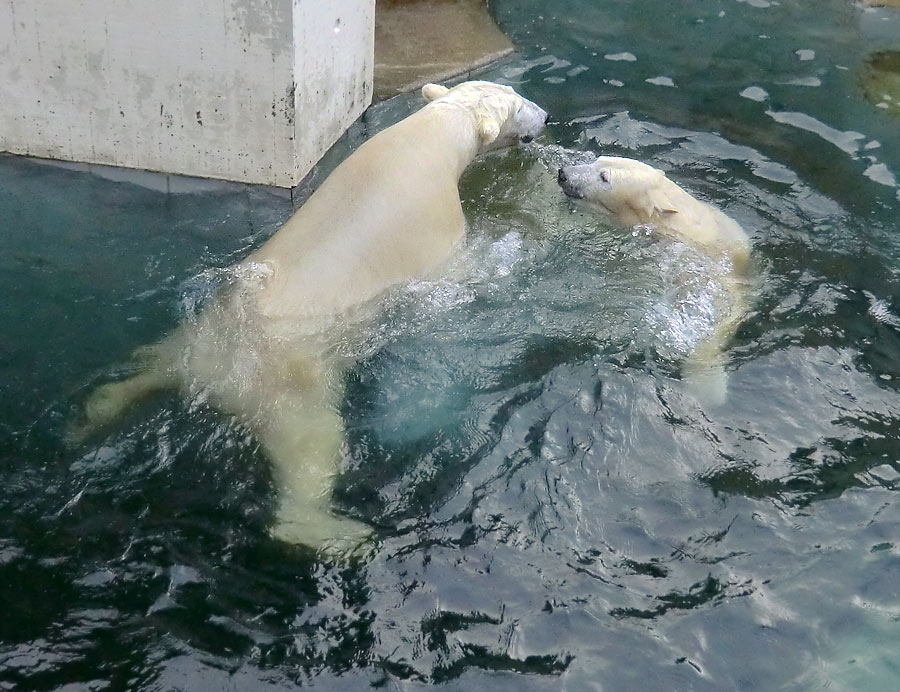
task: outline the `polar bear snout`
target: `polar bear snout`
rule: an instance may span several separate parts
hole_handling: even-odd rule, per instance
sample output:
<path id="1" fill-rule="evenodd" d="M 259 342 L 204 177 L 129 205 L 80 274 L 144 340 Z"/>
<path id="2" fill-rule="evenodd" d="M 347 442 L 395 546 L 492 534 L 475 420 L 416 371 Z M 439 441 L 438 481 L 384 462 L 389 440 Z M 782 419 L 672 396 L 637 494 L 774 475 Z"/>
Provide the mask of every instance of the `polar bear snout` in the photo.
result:
<path id="1" fill-rule="evenodd" d="M 558 169 L 558 175 L 557 177 L 558 183 L 566 195 L 573 198 L 580 199 L 584 198 L 584 194 L 573 178 L 571 171 L 571 167 L 563 167 Z"/>
<path id="2" fill-rule="evenodd" d="M 621 193 L 621 178 L 616 176 L 616 172 L 607 165 L 611 157 L 601 157 L 594 164 L 571 165 L 560 168 L 558 174 L 558 181 L 565 194 L 572 198 L 585 199 L 593 203 L 602 204 Z M 617 188 L 612 185 L 615 179 Z"/>
<path id="3" fill-rule="evenodd" d="M 524 98 L 514 118 L 514 126 L 519 138 L 522 143 L 529 143 L 538 135 L 545 126 L 548 116 L 547 112 L 534 103 Z"/>

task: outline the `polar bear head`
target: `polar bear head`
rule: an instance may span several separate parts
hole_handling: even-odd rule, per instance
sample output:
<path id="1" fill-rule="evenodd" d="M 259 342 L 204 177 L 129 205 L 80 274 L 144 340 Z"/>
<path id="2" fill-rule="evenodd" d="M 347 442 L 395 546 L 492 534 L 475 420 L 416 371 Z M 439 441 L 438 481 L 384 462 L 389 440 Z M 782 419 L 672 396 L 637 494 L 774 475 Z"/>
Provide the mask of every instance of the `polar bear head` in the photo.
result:
<path id="1" fill-rule="evenodd" d="M 480 151 L 512 145 L 518 141 L 529 142 L 541 131 L 547 119 L 547 113 L 534 103 L 517 94 L 511 87 L 487 81 L 468 81 L 451 88 L 434 84 L 426 84 L 421 91 L 426 102 L 441 106 L 462 108 L 474 115 L 479 139 Z"/>
<path id="2" fill-rule="evenodd" d="M 671 198 L 671 184 L 663 172 L 639 161 L 621 157 L 601 156 L 592 164 L 567 166 L 559 169 L 558 181 L 565 194 L 570 197 L 580 199 L 622 221 L 630 224 L 647 223 L 657 216 L 676 212 L 675 202 Z"/>

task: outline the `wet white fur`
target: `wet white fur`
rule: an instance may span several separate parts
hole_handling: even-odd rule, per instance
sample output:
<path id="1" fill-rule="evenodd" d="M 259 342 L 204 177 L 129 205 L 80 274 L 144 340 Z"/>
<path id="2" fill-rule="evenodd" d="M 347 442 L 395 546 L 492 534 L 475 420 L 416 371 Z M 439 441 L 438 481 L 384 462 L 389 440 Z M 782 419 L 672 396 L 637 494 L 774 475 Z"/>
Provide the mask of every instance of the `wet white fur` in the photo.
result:
<path id="1" fill-rule="evenodd" d="M 217 408 L 239 417 L 256 433 L 272 463 L 279 492 L 273 535 L 286 541 L 341 550 L 361 543 L 371 531 L 368 526 L 331 512 L 332 485 L 341 465 L 344 431 L 338 408 L 342 393 L 342 375 L 348 364 L 335 353 L 334 342 L 366 314 L 366 305 L 391 286 L 428 273 L 441 265 L 464 235 L 465 225 L 457 185 L 464 168 L 482 151 L 536 135 L 543 126 L 547 114 L 509 87 L 487 82 L 467 82 L 450 89 L 430 83 L 421 90 L 428 105 L 370 139 L 335 169 L 301 208 L 265 244 L 232 269 L 235 280 L 165 340 L 140 352 L 141 369 L 135 377 L 99 387 L 87 400 L 82 421 L 70 429 L 74 441 L 112 423 L 131 402 L 157 389 L 177 388 L 189 396 L 203 395 Z"/>
<path id="2" fill-rule="evenodd" d="M 695 198 L 672 181 L 661 171 L 637 160 L 622 157 L 602 156 L 590 164 L 560 168 L 559 182 L 566 194 L 580 199 L 596 210 L 627 226 L 643 225 L 698 247 L 715 259 L 722 260 L 729 269 L 723 278 L 729 299 L 728 312 L 719 317 L 710 336 L 698 344 L 682 366 L 682 375 L 692 391 L 704 403 L 715 405 L 723 403 L 727 394 L 727 381 L 723 351 L 748 308 L 748 276 L 751 245 L 748 237 L 739 224 L 718 209 Z"/>

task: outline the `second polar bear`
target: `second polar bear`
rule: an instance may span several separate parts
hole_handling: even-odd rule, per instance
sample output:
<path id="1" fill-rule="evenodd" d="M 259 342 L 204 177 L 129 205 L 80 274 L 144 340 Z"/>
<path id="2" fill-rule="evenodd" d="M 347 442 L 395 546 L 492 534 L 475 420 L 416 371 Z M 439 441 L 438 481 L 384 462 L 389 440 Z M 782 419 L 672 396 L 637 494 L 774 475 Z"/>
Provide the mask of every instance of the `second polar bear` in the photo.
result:
<path id="1" fill-rule="evenodd" d="M 86 401 L 81 422 L 70 430 L 74 442 L 113 422 L 134 401 L 154 391 L 170 387 L 206 401 L 244 422 L 255 434 L 272 463 L 279 497 L 273 535 L 286 541 L 341 550 L 357 545 L 371 532 L 368 526 L 331 512 L 331 491 L 341 463 L 344 436 L 339 407 L 347 363 L 338 346 L 372 311 L 372 301 L 390 287 L 433 271 L 445 261 L 464 235 L 465 223 L 457 185 L 461 174 L 474 157 L 485 150 L 532 139 L 544 126 L 547 113 L 505 85 L 473 80 L 451 88 L 430 84 L 421 91 L 428 105 L 371 138 L 340 164 L 296 213 L 266 243 L 230 270 L 228 285 L 207 301 L 200 312 L 161 342 L 139 351 L 135 376 L 99 387 Z"/>
<path id="2" fill-rule="evenodd" d="M 661 171 L 637 160 L 621 157 L 601 156 L 594 163 L 560 168 L 558 174 L 559 185 L 568 196 L 583 200 L 598 211 L 627 226 L 643 225 L 700 248 L 714 259 L 723 260 L 728 268 L 724 280 L 729 299 L 726 314 L 720 315 L 714 323 L 712 333 L 697 345 L 682 366 L 683 376 L 694 392 L 704 403 L 721 404 L 726 396 L 727 382 L 723 359 L 723 350 L 747 311 L 751 244 L 747 235 L 738 223 L 714 207 L 695 198 L 672 181 Z"/>

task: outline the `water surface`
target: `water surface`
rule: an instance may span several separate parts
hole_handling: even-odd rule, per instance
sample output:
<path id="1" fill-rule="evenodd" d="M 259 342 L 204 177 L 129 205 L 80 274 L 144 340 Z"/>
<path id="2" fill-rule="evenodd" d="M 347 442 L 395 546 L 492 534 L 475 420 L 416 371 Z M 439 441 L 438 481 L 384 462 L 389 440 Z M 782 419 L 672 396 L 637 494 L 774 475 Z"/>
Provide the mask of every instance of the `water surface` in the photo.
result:
<path id="1" fill-rule="evenodd" d="M 319 689 L 600 690 L 657 689 L 896 689 L 900 638 L 900 249 L 898 230 L 900 143 L 896 116 L 866 98 L 864 74 L 871 53 L 900 49 L 900 12 L 863 9 L 848 1 L 547 2 L 497 0 L 492 9 L 520 52 L 477 76 L 508 82 L 552 113 L 547 134 L 526 148 L 485 156 L 469 169 L 460 186 L 470 227 L 467 241 L 442 273 L 392 290 L 373 325 L 342 346 L 360 362 L 349 374 L 342 411 L 349 432 L 346 464 L 335 502 L 347 513 L 378 526 L 378 546 L 362 564 L 336 565 L 274 542 L 266 535 L 274 507 L 271 475 L 252 435 L 202 402 L 165 394 L 137 407 L 107 436 L 75 451 L 63 444 L 65 423 L 92 385 L 127 374 L 129 351 L 164 335 L 209 294 L 211 277 L 269 237 L 292 211 L 289 197 L 244 185 L 177 195 L 10 157 L 0 159 L 0 414 L 0 574 L 5 611 L 0 628 L 0 684 L 9 689 L 274 690 L 306 685 Z M 554 181 L 556 167 L 602 153 L 644 159 L 740 222 L 754 241 L 754 306 L 728 348 L 729 396 L 724 406 L 707 407 L 682 385 L 679 364 L 708 327 L 722 293 L 723 268 L 686 245 L 637 229 L 614 228 L 561 196 Z M 307 188 L 365 138 L 419 107 L 411 95 L 375 106 L 329 155 Z"/>

